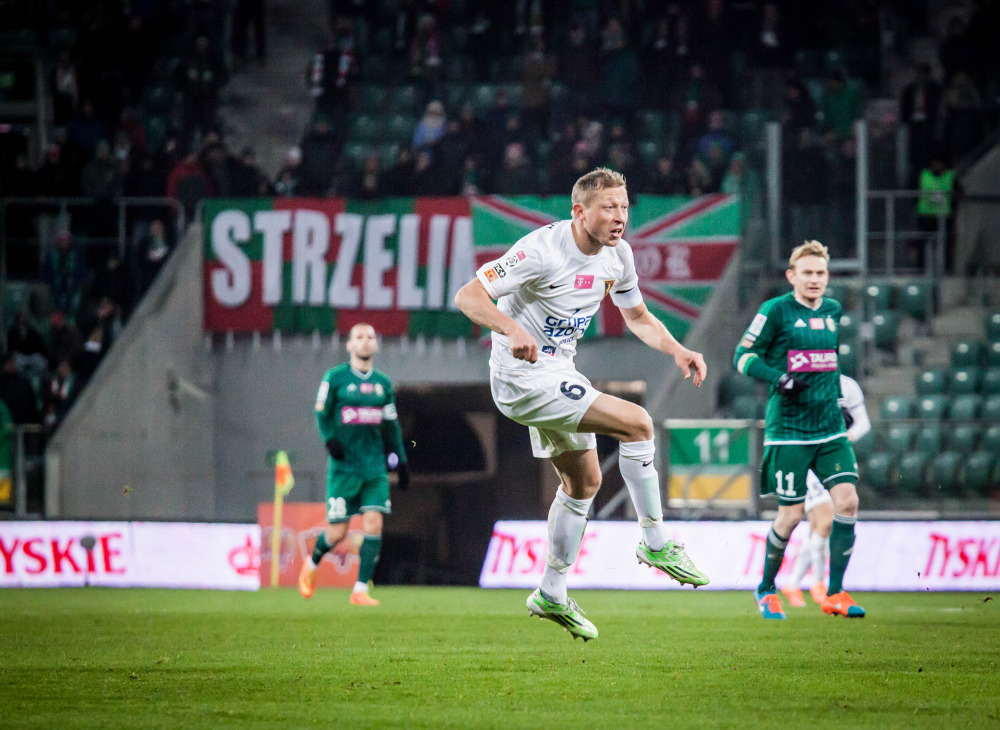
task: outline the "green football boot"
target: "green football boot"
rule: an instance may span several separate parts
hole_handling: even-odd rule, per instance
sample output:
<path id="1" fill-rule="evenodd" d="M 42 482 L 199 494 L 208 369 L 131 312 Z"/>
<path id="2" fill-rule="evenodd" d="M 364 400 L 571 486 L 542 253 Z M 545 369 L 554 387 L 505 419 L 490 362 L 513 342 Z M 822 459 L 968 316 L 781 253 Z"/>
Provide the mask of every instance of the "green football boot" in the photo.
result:
<path id="1" fill-rule="evenodd" d="M 647 547 L 643 539 L 636 548 L 636 555 L 639 561 L 662 571 L 682 584 L 690 584 L 695 588 L 709 584 L 709 578 L 696 567 L 684 551 L 683 544 L 668 539 L 660 551 L 654 551 Z"/>
<path id="2" fill-rule="evenodd" d="M 583 638 L 585 642 L 598 637 L 598 632 L 595 626 L 585 618 L 583 612 L 571 597 L 565 605 L 547 600 L 541 593 L 540 589 L 536 589 L 528 598 L 526 604 L 530 615 L 539 617 L 541 619 L 548 619 L 560 625 L 575 638 Z"/>

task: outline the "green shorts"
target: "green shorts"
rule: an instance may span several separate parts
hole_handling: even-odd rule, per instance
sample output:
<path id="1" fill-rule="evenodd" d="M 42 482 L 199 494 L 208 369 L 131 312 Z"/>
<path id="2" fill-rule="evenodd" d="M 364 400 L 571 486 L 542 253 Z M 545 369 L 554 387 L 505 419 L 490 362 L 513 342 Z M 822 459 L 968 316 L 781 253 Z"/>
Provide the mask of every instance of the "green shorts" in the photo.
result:
<path id="1" fill-rule="evenodd" d="M 801 504 L 805 499 L 807 490 L 807 473 L 811 469 L 826 488 L 842 483 L 857 484 L 858 478 L 857 462 L 853 447 L 845 436 L 828 442 L 813 444 L 773 445 L 765 446 L 761 468 L 761 494 L 777 493 L 779 505 Z"/>
<path id="2" fill-rule="evenodd" d="M 354 515 L 374 510 L 388 515 L 391 511 L 389 478 L 384 473 L 375 477 L 367 478 L 350 473 L 328 470 L 326 500 L 328 524 L 346 523 Z"/>

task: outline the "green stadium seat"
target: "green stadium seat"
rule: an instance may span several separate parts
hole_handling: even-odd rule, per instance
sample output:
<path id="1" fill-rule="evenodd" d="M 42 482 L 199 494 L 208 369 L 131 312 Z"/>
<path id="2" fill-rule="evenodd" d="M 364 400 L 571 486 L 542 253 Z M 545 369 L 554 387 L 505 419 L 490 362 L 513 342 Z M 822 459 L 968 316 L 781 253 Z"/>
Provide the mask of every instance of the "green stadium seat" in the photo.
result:
<path id="1" fill-rule="evenodd" d="M 657 110 L 646 109 L 638 113 L 640 137 L 659 140 L 664 137 L 666 129 L 666 120 L 664 112 Z"/>
<path id="2" fill-rule="evenodd" d="M 992 423 L 1000 423 L 1000 395 L 990 395 L 985 398 L 982 403 L 982 408 L 981 417 L 986 420 Z"/>
<path id="3" fill-rule="evenodd" d="M 874 432 L 870 431 L 857 441 L 852 444 L 856 455 L 859 460 L 865 459 L 875 453 L 876 439 Z"/>
<path id="4" fill-rule="evenodd" d="M 882 401 L 880 413 L 883 420 L 903 420 L 911 418 L 914 414 L 915 406 L 913 399 L 910 396 L 891 396 Z"/>
<path id="5" fill-rule="evenodd" d="M 389 118 L 386 128 L 386 136 L 388 140 L 401 144 L 409 144 L 412 139 L 416 121 L 415 116 L 404 114 L 395 114 Z"/>
<path id="6" fill-rule="evenodd" d="M 757 390 L 756 381 L 752 378 L 741 374 L 733 370 L 729 370 L 722 376 L 718 393 L 718 403 L 720 407 L 725 407 L 730 405 L 736 397 L 743 396 L 757 396 Z"/>
<path id="7" fill-rule="evenodd" d="M 343 149 L 344 156 L 355 161 L 355 165 L 361 163 L 374 149 L 373 145 L 361 142 L 349 142 L 344 144 Z"/>
<path id="8" fill-rule="evenodd" d="M 958 367 L 979 366 L 983 359 L 985 349 L 982 342 L 975 340 L 963 340 L 958 342 L 952 347 L 951 354 L 951 363 L 953 367 Z"/>
<path id="9" fill-rule="evenodd" d="M 761 398 L 754 396 L 741 395 L 734 398 L 731 411 L 733 418 L 752 420 L 758 420 L 764 417 L 765 404 Z"/>
<path id="10" fill-rule="evenodd" d="M 954 426 L 949 429 L 947 433 L 947 445 L 949 450 L 957 451 L 967 455 L 976 449 L 982 433 L 982 427 L 977 423 L 963 423 Z"/>
<path id="11" fill-rule="evenodd" d="M 1000 453 L 1000 424 L 994 424 L 986 427 L 981 438 L 981 449 L 989 451 L 995 455 Z"/>
<path id="12" fill-rule="evenodd" d="M 984 372 L 980 390 L 983 395 L 987 395 L 1000 394 L 1000 367 L 990 367 Z"/>
<path id="13" fill-rule="evenodd" d="M 926 420 L 939 420 L 944 418 L 948 412 L 949 398 L 943 395 L 927 395 L 919 398 L 917 402 L 916 413 L 916 417 Z"/>
<path id="14" fill-rule="evenodd" d="M 389 169 L 395 165 L 398 160 L 399 153 L 401 146 L 399 143 L 383 143 L 377 147 L 376 152 L 379 158 L 383 170 Z"/>
<path id="15" fill-rule="evenodd" d="M 472 88 L 470 97 L 478 112 L 482 112 L 487 110 L 494 105 L 498 85 L 489 83 L 477 83 Z"/>
<path id="16" fill-rule="evenodd" d="M 896 457 L 890 453 L 881 452 L 873 454 L 864 460 L 865 467 L 863 473 L 863 480 L 877 490 L 886 491 L 891 487 L 893 469 Z"/>
<path id="17" fill-rule="evenodd" d="M 380 116 L 369 114 L 356 114 L 351 118 L 350 129 L 350 138 L 352 141 L 365 143 L 375 143 L 381 138 L 384 126 L 384 119 Z"/>
<path id="18" fill-rule="evenodd" d="M 858 360 L 858 348 L 849 343 L 841 342 L 838 348 L 838 363 L 842 373 L 852 377 L 857 377 L 859 365 Z"/>
<path id="19" fill-rule="evenodd" d="M 916 431 L 916 426 L 908 423 L 891 423 L 885 431 L 886 450 L 895 455 L 901 455 L 909 451 L 912 447 Z"/>
<path id="20" fill-rule="evenodd" d="M 964 395 L 979 392 L 983 376 L 982 370 L 979 367 L 971 366 L 970 367 L 958 368 L 952 370 L 949 374 L 949 391 L 954 395 Z"/>
<path id="21" fill-rule="evenodd" d="M 931 461 L 928 477 L 929 485 L 934 494 L 947 494 L 957 496 L 962 494 L 964 490 L 959 477 L 959 469 L 964 460 L 963 454 L 953 451 L 945 451 L 934 456 Z"/>
<path id="22" fill-rule="evenodd" d="M 932 315 L 934 308 L 933 302 L 934 290 L 933 283 L 926 281 L 915 281 L 904 285 L 901 291 L 901 302 L 903 311 L 911 317 L 920 321 L 925 321 Z"/>
<path id="23" fill-rule="evenodd" d="M 914 450 L 920 451 L 926 454 L 936 454 L 943 450 L 945 432 L 942 423 L 937 422 L 921 426 L 917 433 Z"/>
<path id="24" fill-rule="evenodd" d="M 998 462 L 996 452 L 980 450 L 968 456 L 966 460 L 963 475 L 963 480 L 967 489 L 985 496 L 996 483 L 993 473 Z"/>
<path id="25" fill-rule="evenodd" d="M 387 88 L 381 84 L 363 83 L 359 85 L 358 98 L 360 107 L 370 114 L 376 113 L 382 110 L 386 105 L 389 95 Z"/>
<path id="26" fill-rule="evenodd" d="M 983 397 L 977 394 L 965 394 L 952 397 L 950 405 L 948 409 L 950 419 L 956 421 L 965 421 L 979 418 L 983 408 Z"/>
<path id="27" fill-rule="evenodd" d="M 639 142 L 638 147 L 638 153 L 641 163 L 647 168 L 652 169 L 660 153 L 660 144 L 657 140 L 647 139 Z"/>
<path id="28" fill-rule="evenodd" d="M 947 379 L 948 375 L 947 371 L 941 370 L 924 370 L 918 374 L 915 380 L 915 387 L 917 395 L 944 394 L 947 389 Z"/>
<path id="29" fill-rule="evenodd" d="M 994 312 L 987 316 L 986 326 L 987 335 L 990 340 L 995 341 L 1000 341 L 1000 312 Z"/>
<path id="30" fill-rule="evenodd" d="M 871 320 L 874 330 L 874 343 L 877 348 L 888 351 L 894 351 L 898 340 L 898 334 L 900 319 L 900 315 L 898 311 L 888 310 L 883 310 L 872 316 Z"/>
<path id="31" fill-rule="evenodd" d="M 840 319 L 839 326 L 840 342 L 853 343 L 857 341 L 858 333 L 858 327 L 859 323 L 856 317 L 848 313 L 843 313 Z"/>
<path id="32" fill-rule="evenodd" d="M 364 61 L 361 65 L 361 78 L 366 81 L 371 82 L 383 82 L 392 74 L 392 61 L 390 56 L 386 55 L 373 55 L 365 56 Z"/>
<path id="33" fill-rule="evenodd" d="M 920 452 L 908 452 L 900 458 L 897 466 L 898 480 L 899 485 L 904 491 L 915 494 L 923 493 L 926 482 L 925 478 L 927 473 L 928 456 Z"/>
<path id="34" fill-rule="evenodd" d="M 854 304 L 853 289 L 847 284 L 843 282 L 830 282 L 827 287 L 825 297 L 833 299 L 840 303 L 845 314 L 853 310 Z"/>
<path id="35" fill-rule="evenodd" d="M 987 345 L 986 352 L 986 365 L 990 367 L 1000 366 L 1000 340 L 994 340 Z"/>
<path id="36" fill-rule="evenodd" d="M 894 309 L 895 303 L 894 298 L 895 288 L 891 282 L 874 280 L 867 283 L 864 287 L 862 291 L 865 312 L 870 315 Z"/>
<path id="37" fill-rule="evenodd" d="M 407 84 L 403 84 L 394 88 L 390 94 L 390 99 L 392 110 L 396 113 L 409 114 L 413 114 L 417 112 L 417 94 L 416 89 L 413 85 Z"/>

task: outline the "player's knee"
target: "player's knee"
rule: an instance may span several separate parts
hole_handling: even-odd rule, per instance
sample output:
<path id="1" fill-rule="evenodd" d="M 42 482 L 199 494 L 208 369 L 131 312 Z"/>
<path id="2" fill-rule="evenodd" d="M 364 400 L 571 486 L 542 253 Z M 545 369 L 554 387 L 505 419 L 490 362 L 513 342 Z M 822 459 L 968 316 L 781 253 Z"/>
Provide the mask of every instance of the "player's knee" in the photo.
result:
<path id="1" fill-rule="evenodd" d="M 649 441 L 654 439 L 653 421 L 651 417 L 645 409 L 638 406 L 628 425 L 627 441 Z"/>
<path id="2" fill-rule="evenodd" d="M 834 497 L 836 513 L 846 516 L 855 516 L 859 507 L 859 499 L 855 488 L 838 490 L 838 494 Z"/>
<path id="3" fill-rule="evenodd" d="M 569 496 L 575 499 L 590 499 L 594 497 L 599 490 L 602 482 L 602 477 L 599 471 L 595 474 L 587 473 L 564 481 L 564 489 Z"/>

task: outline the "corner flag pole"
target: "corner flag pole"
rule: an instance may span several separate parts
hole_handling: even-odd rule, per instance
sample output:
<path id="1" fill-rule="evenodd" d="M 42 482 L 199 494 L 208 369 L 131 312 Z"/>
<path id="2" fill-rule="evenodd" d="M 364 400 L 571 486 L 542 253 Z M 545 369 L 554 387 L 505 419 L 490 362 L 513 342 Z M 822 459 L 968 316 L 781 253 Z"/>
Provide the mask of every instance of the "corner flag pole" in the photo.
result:
<path id="1" fill-rule="evenodd" d="M 278 587 L 279 577 L 282 518 L 283 499 L 294 485 L 294 481 L 287 453 L 282 450 L 277 452 L 275 460 L 275 489 L 272 532 L 271 537 L 271 588 Z"/>

